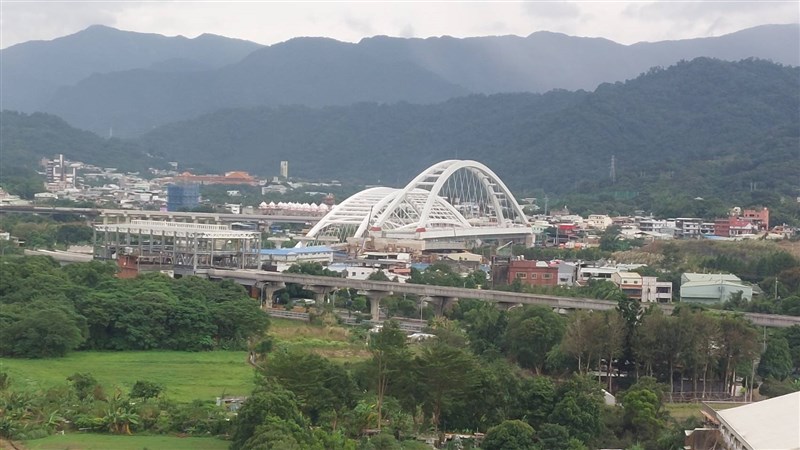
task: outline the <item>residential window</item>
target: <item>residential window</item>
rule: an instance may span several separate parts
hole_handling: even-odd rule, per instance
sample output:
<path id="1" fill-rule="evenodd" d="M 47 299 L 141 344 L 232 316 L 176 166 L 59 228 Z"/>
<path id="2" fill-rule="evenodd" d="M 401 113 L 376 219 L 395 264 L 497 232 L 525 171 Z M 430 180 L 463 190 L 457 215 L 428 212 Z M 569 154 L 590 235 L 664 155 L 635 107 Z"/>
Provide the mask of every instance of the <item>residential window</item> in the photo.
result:
<path id="1" fill-rule="evenodd" d="M 519 279 L 526 278 L 527 278 L 527 274 L 525 273 L 519 272 L 517 273 L 516 274 L 516 278 L 521 278 Z"/>
<path id="2" fill-rule="evenodd" d="M 552 278 L 552 274 L 546 273 L 544 274 L 543 274 L 542 278 L 545 279 L 550 279 Z"/>
<path id="3" fill-rule="evenodd" d="M 531 273 L 530 276 L 531 279 L 537 279 L 537 274 L 535 273 Z"/>

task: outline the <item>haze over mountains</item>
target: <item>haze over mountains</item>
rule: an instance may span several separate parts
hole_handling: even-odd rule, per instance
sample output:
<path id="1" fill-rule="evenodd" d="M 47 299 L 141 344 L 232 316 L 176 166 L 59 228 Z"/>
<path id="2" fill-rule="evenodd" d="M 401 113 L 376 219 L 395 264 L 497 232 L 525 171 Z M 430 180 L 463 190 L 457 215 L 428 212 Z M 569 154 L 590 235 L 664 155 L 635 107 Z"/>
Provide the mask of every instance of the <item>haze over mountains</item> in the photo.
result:
<path id="1" fill-rule="evenodd" d="M 757 57 L 792 66 L 800 65 L 800 24 L 762 26 L 719 37 L 622 45 L 603 39 L 574 37 L 541 31 L 527 37 L 505 36 L 495 37 L 410 39 L 375 37 L 352 44 L 321 38 L 300 38 L 266 47 L 250 42 L 208 35 L 192 39 L 129 32 L 96 26 L 73 35 L 45 42 L 26 42 L 0 51 L 4 109 L 53 112 L 74 126 L 106 135 L 112 127 L 116 136 L 134 136 L 170 122 L 188 119 L 224 108 L 294 105 L 313 106 L 348 105 L 359 102 L 431 104 L 474 93 L 529 92 L 540 93 L 555 89 L 594 89 L 601 83 L 631 79 L 654 66 L 667 66 L 702 55 L 729 60 Z"/>
<path id="2" fill-rule="evenodd" d="M 147 152 L 210 170 L 232 170 L 245 167 L 256 173 L 275 174 L 280 160 L 289 160 L 294 173 L 312 179 L 341 178 L 367 184 L 389 184 L 399 187 L 430 164 L 447 159 L 477 159 L 490 166 L 511 188 L 567 192 L 581 182 L 607 182 L 611 156 L 616 155 L 619 178 L 651 181 L 671 171 L 680 174 L 716 160 L 715 172 L 726 166 L 735 177 L 727 181 L 727 189 L 748 184 L 751 170 L 767 185 L 777 188 L 777 183 L 797 184 L 800 165 L 796 135 L 800 117 L 800 69 L 752 59 L 734 63 L 700 58 L 661 70 L 655 70 L 625 83 L 603 84 L 593 92 L 554 91 L 544 94 L 515 94 L 473 95 L 431 105 L 398 104 L 394 105 L 363 104 L 320 108 L 290 107 L 223 110 L 188 121 L 164 126 L 139 138 Z M 764 144 L 770 135 L 794 136 L 793 140 L 766 148 Z M 703 196 L 702 176 L 712 174 L 700 171 L 697 186 Z M 774 179 L 784 173 L 786 180 Z"/>
<path id="3" fill-rule="evenodd" d="M 476 94 L 435 104 L 362 104 L 318 108 L 295 106 L 226 109 L 183 122 L 166 125 L 135 139 L 107 139 L 68 127 L 61 119 L 45 114 L 2 113 L 4 178 L 8 176 L 10 163 L 31 170 L 39 157 L 62 151 L 67 157 L 116 167 L 139 169 L 172 161 L 201 173 L 244 169 L 258 175 L 276 175 L 279 160 L 289 160 L 291 176 L 309 179 L 340 179 L 355 184 L 379 184 L 399 187 L 431 163 L 447 159 L 476 159 L 488 165 L 518 194 L 581 195 L 588 199 L 585 205 L 595 211 L 619 211 L 622 204 L 667 216 L 704 214 L 700 207 L 730 208 L 730 204 L 761 205 L 784 209 L 780 220 L 800 220 L 797 197 L 800 156 L 800 68 L 783 66 L 757 59 L 735 62 L 700 58 L 663 69 L 655 69 L 626 83 L 602 84 L 594 92 L 557 90 L 542 94 Z M 609 178 L 611 155 L 616 156 L 616 183 Z M 693 200 L 698 197 L 708 199 L 700 204 Z"/>

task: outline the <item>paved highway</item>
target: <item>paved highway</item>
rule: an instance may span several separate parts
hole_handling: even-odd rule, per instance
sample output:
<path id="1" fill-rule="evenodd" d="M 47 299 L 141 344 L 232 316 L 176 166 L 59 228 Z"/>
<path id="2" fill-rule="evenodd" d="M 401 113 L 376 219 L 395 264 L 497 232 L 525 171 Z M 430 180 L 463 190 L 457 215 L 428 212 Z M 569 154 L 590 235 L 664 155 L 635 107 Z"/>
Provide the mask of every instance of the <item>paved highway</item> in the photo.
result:
<path id="1" fill-rule="evenodd" d="M 283 282 L 294 283 L 310 286 L 319 286 L 339 288 L 353 288 L 359 290 L 447 298 L 472 298 L 496 303 L 540 305 L 568 309 L 609 310 L 616 308 L 616 303 L 597 299 L 564 297 L 490 290 L 472 289 L 413 284 L 349 279 L 253 270 L 244 270 L 208 269 L 205 274 L 210 278 L 231 279 L 243 284 L 253 284 L 257 282 Z M 751 313 L 739 313 L 756 325 L 772 327 L 787 327 L 800 324 L 800 317 Z M 655 304 L 669 314 L 674 310 L 675 304 Z"/>

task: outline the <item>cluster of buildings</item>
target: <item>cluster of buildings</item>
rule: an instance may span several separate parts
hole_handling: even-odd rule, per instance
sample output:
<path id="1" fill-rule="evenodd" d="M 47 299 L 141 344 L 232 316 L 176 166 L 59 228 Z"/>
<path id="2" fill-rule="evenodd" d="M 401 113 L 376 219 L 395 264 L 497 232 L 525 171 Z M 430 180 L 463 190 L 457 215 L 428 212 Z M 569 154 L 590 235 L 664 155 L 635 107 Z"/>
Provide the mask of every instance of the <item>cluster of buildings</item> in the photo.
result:
<path id="1" fill-rule="evenodd" d="M 673 287 L 670 281 L 658 281 L 657 277 L 643 276 L 630 270 L 645 266 L 641 264 L 614 264 L 571 262 L 558 260 L 552 261 L 533 261 L 516 258 L 506 261 L 496 259 L 493 274 L 499 274 L 510 284 L 515 282 L 531 286 L 567 286 L 584 285 L 593 280 L 604 280 L 614 282 L 629 298 L 642 302 L 670 303 L 673 298 Z"/>
<path id="2" fill-rule="evenodd" d="M 517 283 L 530 286 L 584 286 L 593 280 L 603 280 L 613 282 L 631 299 L 648 303 L 669 303 L 673 301 L 676 291 L 671 281 L 663 281 L 654 276 L 644 276 L 632 270 L 646 266 L 642 264 L 622 264 L 573 262 L 560 260 L 546 261 L 526 260 L 520 257 L 494 257 L 490 260 L 479 255 L 467 252 L 445 253 L 428 253 L 421 257 L 409 253 L 368 251 L 357 256 L 353 256 L 328 246 L 311 246 L 307 247 L 262 249 L 260 259 L 263 270 L 284 271 L 294 264 L 305 262 L 318 262 L 330 270 L 342 273 L 343 277 L 364 280 L 376 272 L 382 272 L 389 279 L 405 283 L 412 268 L 424 270 L 433 263 L 443 263 L 451 266 L 456 273 L 466 275 L 476 270 L 485 271 L 493 287 Z M 723 303 L 739 293 L 745 301 L 750 301 L 755 293 L 753 287 L 732 274 L 715 274 L 683 273 L 680 284 L 680 301 L 706 304 Z"/>
<path id="3" fill-rule="evenodd" d="M 147 179 L 138 173 L 121 173 L 115 168 L 106 168 L 66 159 L 62 153 L 51 159 L 44 159 L 39 162 L 45 179 L 44 190 L 35 194 L 34 202 L 45 202 L 61 199 L 79 202 L 88 202 L 102 208 L 119 209 L 167 211 L 191 210 L 201 205 L 200 185 L 261 186 L 262 196 L 271 193 L 282 193 L 309 186 L 328 186 L 330 183 L 313 183 L 288 181 L 288 161 L 282 161 L 280 166 L 281 176 L 270 179 L 259 179 L 243 171 L 228 172 L 223 175 L 197 175 L 187 172 L 179 173 L 175 170 L 163 170 L 151 169 L 156 178 Z M 324 215 L 333 203 L 333 196 L 328 196 L 319 204 L 272 203 L 255 206 L 244 206 L 239 203 L 231 202 L 219 207 L 236 214 L 280 213 L 287 214 Z M 0 204 L 13 205 L 29 205 L 30 201 L 2 192 L 0 196 Z M 228 196 L 234 198 L 241 195 L 238 190 L 229 190 Z M 173 162 L 173 169 L 177 169 L 177 164 Z"/>
<path id="4" fill-rule="evenodd" d="M 684 217 L 660 219 L 644 215 L 611 217 L 607 215 L 593 214 L 585 218 L 579 215 L 572 214 L 566 209 L 555 211 L 549 216 L 536 216 L 532 219 L 542 229 L 553 227 L 557 230 L 556 242 L 561 245 L 572 246 L 591 245 L 596 243 L 598 238 L 595 232 L 601 232 L 612 226 L 619 226 L 621 238 L 653 240 L 704 238 L 723 240 L 764 237 L 765 238 L 783 238 L 795 231 L 785 226 L 769 227 L 769 209 L 765 207 L 746 209 L 736 207 L 731 209 L 727 216 L 710 221 L 694 217 Z"/>

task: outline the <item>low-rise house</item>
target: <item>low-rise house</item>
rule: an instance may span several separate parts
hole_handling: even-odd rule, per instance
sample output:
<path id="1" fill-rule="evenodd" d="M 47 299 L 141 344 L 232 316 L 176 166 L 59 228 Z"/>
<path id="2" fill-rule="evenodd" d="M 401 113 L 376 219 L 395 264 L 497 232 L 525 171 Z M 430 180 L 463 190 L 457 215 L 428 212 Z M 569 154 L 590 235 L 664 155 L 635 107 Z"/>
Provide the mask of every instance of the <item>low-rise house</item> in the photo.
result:
<path id="1" fill-rule="evenodd" d="M 563 262 L 565 261 L 557 261 L 556 264 L 558 268 L 558 279 L 557 284 L 560 285 L 570 286 L 574 285 L 577 281 L 577 277 L 578 267 L 577 263 Z"/>
<path id="2" fill-rule="evenodd" d="M 587 227 L 596 229 L 600 230 L 604 230 L 613 224 L 612 219 L 608 215 L 594 214 L 590 214 L 585 222 Z"/>
<path id="3" fill-rule="evenodd" d="M 508 266 L 508 284 L 512 283 L 514 280 L 518 280 L 522 283 L 534 286 L 555 286 L 558 282 L 558 266 L 552 266 L 546 262 L 542 261 L 520 260 L 511 260 Z"/>
<path id="4" fill-rule="evenodd" d="M 668 303 L 672 302 L 673 292 L 673 287 L 672 282 L 666 281 L 658 281 L 656 277 L 652 277 L 642 276 L 642 293 L 641 302 Z"/>
<path id="5" fill-rule="evenodd" d="M 620 271 L 617 267 L 601 267 L 587 266 L 579 269 L 578 274 L 578 281 L 582 283 L 588 282 L 590 280 L 610 280 L 613 274 Z"/>
<path id="6" fill-rule="evenodd" d="M 642 276 L 635 272 L 616 272 L 611 274 L 611 281 L 613 282 L 631 299 L 642 300 Z"/>

